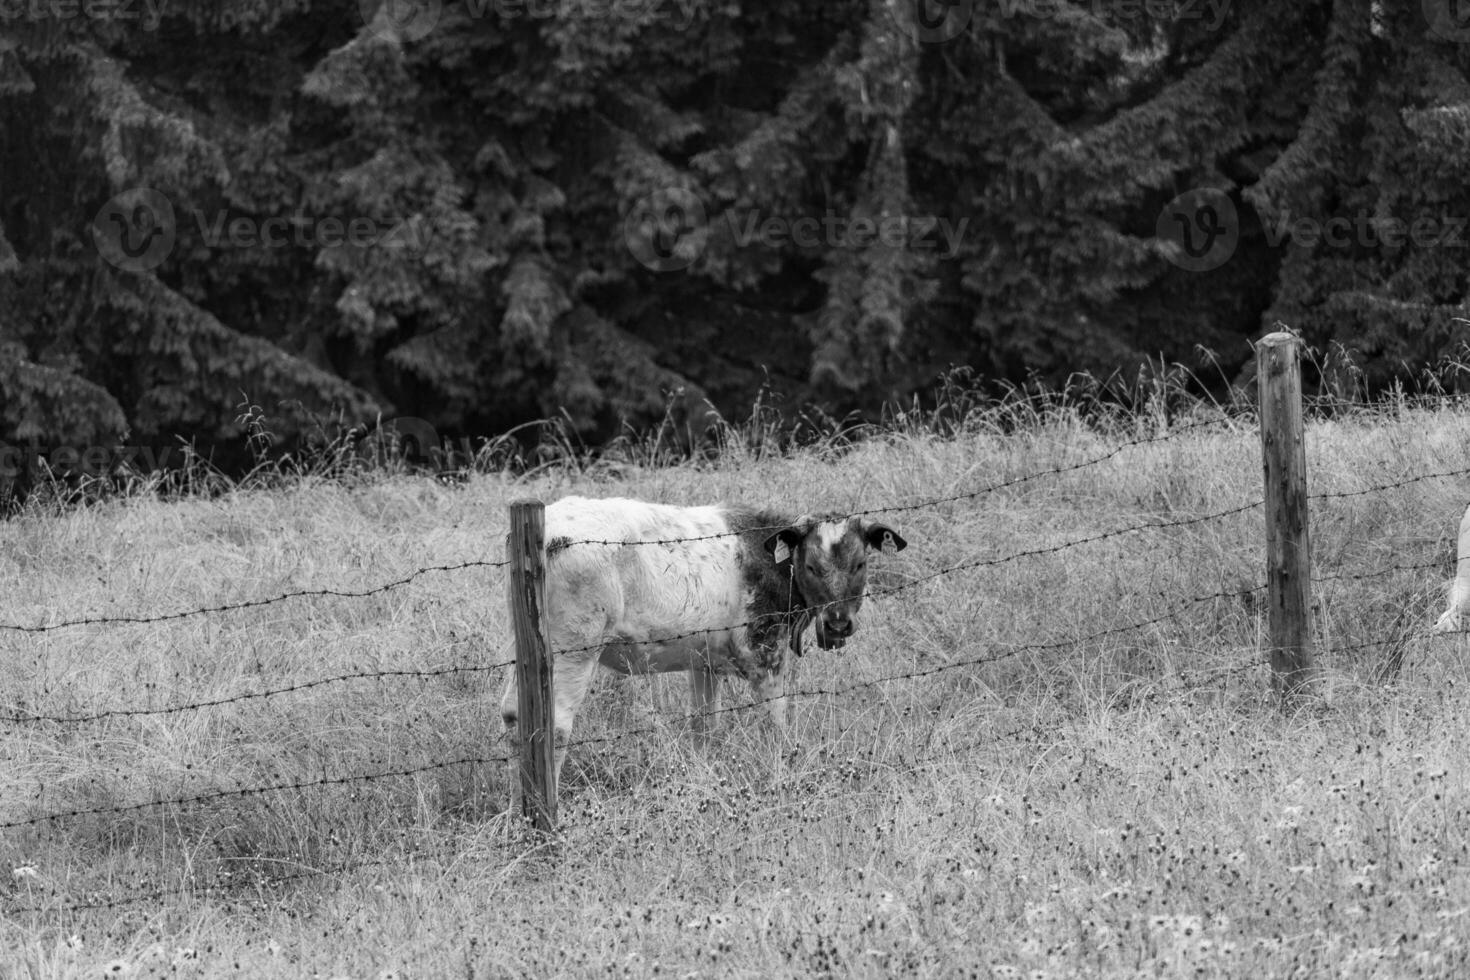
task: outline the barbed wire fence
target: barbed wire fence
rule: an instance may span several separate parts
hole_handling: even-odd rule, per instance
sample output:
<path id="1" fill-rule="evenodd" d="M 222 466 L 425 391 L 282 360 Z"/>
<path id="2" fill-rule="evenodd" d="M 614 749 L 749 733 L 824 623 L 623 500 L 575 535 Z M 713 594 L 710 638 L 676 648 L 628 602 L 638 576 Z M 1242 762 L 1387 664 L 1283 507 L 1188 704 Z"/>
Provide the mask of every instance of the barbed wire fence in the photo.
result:
<path id="1" fill-rule="evenodd" d="M 789 700 L 830 699 L 959 672 L 969 672 L 1024 656 L 1075 649 L 1184 620 L 1189 612 L 1211 602 L 1258 604 L 1267 582 L 1175 599 L 1160 591 L 1149 599 L 1167 601 L 1151 615 L 1084 633 L 998 646 L 983 653 L 841 683 L 798 687 L 778 696 Z M 50 810 L 0 822 L 0 832 L 35 830 L 84 819 L 202 807 L 234 800 L 296 794 L 321 788 L 348 787 L 467 768 L 507 765 L 517 760 L 508 745 L 505 752 L 469 755 L 411 766 L 389 765 L 251 785 L 219 787 L 189 794 L 109 805 Z M 50 890 L 28 885 L 0 904 L 3 914 L 49 914 L 119 908 L 176 894 L 219 895 L 235 890 L 267 889 L 403 859 L 377 854 L 278 874 L 223 872 L 211 881 L 183 880 L 165 887 L 146 881 L 102 895 L 78 896 L 63 885 Z M 0 712 L 0 726 L 69 728 L 113 720 L 182 715 L 359 681 L 428 680 L 459 674 L 482 674 L 514 667 L 514 659 L 487 663 L 416 669 L 399 668 L 339 673 L 268 688 L 149 708 L 101 707 L 91 712 L 49 713 L 13 709 Z M 0 623 L 0 634 L 35 635 L 76 628 L 155 624 L 326 597 L 356 599 L 382 595 L 431 575 L 474 569 L 505 570 L 510 560 L 477 560 L 423 567 L 378 585 L 359 589 L 311 588 L 258 598 L 154 614 L 98 615 L 36 623 Z M 1262 508 L 1261 498 L 1206 513 L 1137 522 L 1036 548 L 976 557 L 919 572 L 898 583 L 868 590 L 872 598 L 892 597 L 965 572 L 1054 555 L 1131 534 L 1201 526 Z M 1224 417 L 1175 425 L 1166 431 L 1126 441 L 1086 459 L 961 492 L 863 509 L 840 517 L 936 510 L 1032 482 L 1079 472 L 1117 458 L 1131 448 L 1165 442 L 1217 426 L 1240 430 L 1240 419 Z M 1033 738 L 1054 739 L 1078 716 L 1067 712 L 1002 731 L 988 731 L 956 744 L 943 737 L 928 738 L 922 751 L 900 756 L 890 764 L 909 770 L 955 762 L 987 746 Z M 1183 672 L 1176 678 L 1155 678 L 1129 702 L 1143 707 L 1180 699 L 1269 665 L 1259 654 L 1239 664 Z M 678 724 L 765 708 L 769 697 L 567 741 L 568 750 L 644 738 Z M 1445 567 L 1445 557 L 1426 556 L 1361 571 L 1338 569 L 1311 578 L 1321 588 Z M 1312 501 L 1331 501 L 1381 494 L 1430 481 L 1470 476 L 1470 467 L 1419 473 L 1353 490 L 1329 491 L 1307 495 Z M 1399 656 L 1407 644 L 1448 631 L 1399 622 L 1388 636 L 1330 647 L 1333 657 L 1385 647 Z M 684 546 L 724 534 L 657 540 L 581 540 L 560 542 L 558 546 Z M 630 642 L 659 644 L 736 631 L 756 624 L 750 621 Z M 414 850 L 420 856 L 452 856 L 452 848 Z M 552 657 L 594 649 L 586 647 L 551 651 Z"/>

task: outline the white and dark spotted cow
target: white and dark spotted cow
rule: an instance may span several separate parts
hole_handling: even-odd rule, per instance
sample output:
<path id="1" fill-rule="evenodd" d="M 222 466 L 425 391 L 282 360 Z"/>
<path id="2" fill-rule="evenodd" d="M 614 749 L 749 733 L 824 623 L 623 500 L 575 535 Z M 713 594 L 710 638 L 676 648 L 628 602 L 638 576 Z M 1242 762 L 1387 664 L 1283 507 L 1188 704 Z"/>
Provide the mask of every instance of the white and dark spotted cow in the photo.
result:
<path id="1" fill-rule="evenodd" d="M 865 587 L 867 552 L 889 545 L 902 551 L 907 541 L 891 527 L 854 518 L 787 517 L 769 511 L 730 506 L 679 507 L 632 500 L 567 497 L 546 507 L 546 615 L 552 652 L 558 772 L 564 756 L 564 745 L 598 664 L 625 675 L 689 671 L 695 714 L 714 705 L 718 674 L 744 677 L 779 727 L 785 729 L 784 678 L 808 621 L 814 624 L 817 643 L 823 650 L 841 647 L 854 630 Z M 514 737 L 518 706 L 515 672 L 511 673 L 502 702 L 502 717 Z"/>

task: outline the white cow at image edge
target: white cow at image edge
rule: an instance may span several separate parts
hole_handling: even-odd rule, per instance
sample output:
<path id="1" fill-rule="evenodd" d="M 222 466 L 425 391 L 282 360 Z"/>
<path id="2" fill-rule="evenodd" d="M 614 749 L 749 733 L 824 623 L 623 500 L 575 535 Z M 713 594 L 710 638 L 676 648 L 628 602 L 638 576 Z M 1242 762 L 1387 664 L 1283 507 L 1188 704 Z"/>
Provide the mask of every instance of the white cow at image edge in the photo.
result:
<path id="1" fill-rule="evenodd" d="M 784 680 L 791 652 L 800 653 L 800 635 L 810 620 L 821 649 L 840 648 L 855 629 L 853 618 L 863 604 L 867 552 L 889 546 L 901 551 L 908 542 L 893 528 L 854 517 L 788 517 L 772 511 L 729 505 L 682 507 L 618 498 L 565 497 L 545 509 L 547 634 L 553 657 L 554 721 L 558 775 L 574 720 L 598 664 L 624 675 L 688 671 L 695 715 L 715 704 L 717 675 L 743 676 L 778 728 L 785 729 Z M 512 739 L 516 737 L 518 698 L 516 675 L 512 670 L 502 700 L 502 716 Z"/>
<path id="2" fill-rule="evenodd" d="M 1467 507 L 1459 526 L 1457 549 L 1456 575 L 1451 586 L 1448 607 L 1433 627 L 1432 633 L 1456 632 L 1463 629 L 1462 615 L 1470 605 L 1470 507 Z"/>

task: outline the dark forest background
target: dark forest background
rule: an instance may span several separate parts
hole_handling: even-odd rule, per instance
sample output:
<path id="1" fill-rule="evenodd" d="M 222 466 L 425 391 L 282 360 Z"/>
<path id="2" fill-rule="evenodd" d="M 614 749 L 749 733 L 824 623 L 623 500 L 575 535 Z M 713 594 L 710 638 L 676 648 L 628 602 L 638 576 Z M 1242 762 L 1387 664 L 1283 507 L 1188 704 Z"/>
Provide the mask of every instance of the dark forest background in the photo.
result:
<path id="1" fill-rule="evenodd" d="M 0 441 L 31 445 L 240 441 L 240 403 L 258 404 L 285 437 L 325 420 L 421 417 L 445 435 L 486 435 L 559 413 L 589 445 L 677 410 L 696 420 L 705 400 L 738 418 L 765 385 L 793 405 L 869 415 L 930 390 L 942 371 L 966 365 L 983 381 L 1063 383 L 1074 371 L 1131 376 L 1144 364 L 1184 366 L 1208 385 L 1227 385 L 1249 369 L 1250 342 L 1279 319 L 1334 356 L 1370 391 L 1462 351 L 1470 238 L 1470 27 L 1453 0 L 974 0 L 475 0 L 389 4 L 276 0 L 116 0 L 2 0 L 0 33 Z M 861 232 L 894 217 L 913 219 L 900 239 Z M 798 242 L 800 218 L 821 226 Z M 958 233 L 952 250 L 933 222 Z"/>

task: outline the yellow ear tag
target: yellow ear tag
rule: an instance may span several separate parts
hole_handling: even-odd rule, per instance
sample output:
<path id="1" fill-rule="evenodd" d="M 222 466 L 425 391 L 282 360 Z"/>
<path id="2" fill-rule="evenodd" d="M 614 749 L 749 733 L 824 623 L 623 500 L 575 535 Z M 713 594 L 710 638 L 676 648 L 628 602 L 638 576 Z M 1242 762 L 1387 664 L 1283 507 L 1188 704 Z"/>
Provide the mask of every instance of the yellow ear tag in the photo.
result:
<path id="1" fill-rule="evenodd" d="M 893 534 L 885 530 L 880 550 L 886 554 L 896 552 L 897 548 Z"/>
<path id="2" fill-rule="evenodd" d="M 778 541 L 773 551 L 773 556 L 776 563 L 779 564 L 789 559 L 790 555 L 790 550 L 788 545 L 783 541 Z"/>

